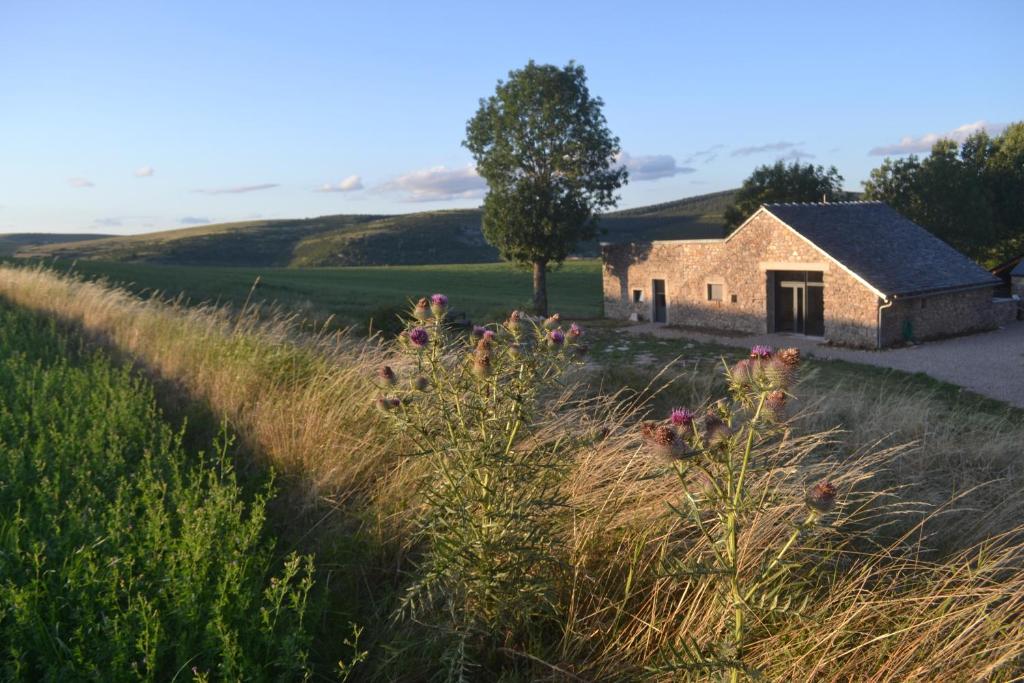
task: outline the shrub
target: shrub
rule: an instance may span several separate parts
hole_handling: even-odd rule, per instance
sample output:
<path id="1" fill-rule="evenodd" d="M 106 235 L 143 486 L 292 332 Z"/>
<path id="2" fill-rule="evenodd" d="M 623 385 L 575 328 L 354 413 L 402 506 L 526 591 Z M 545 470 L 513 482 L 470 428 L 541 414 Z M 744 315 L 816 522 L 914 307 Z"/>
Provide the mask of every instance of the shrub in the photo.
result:
<path id="1" fill-rule="evenodd" d="M 541 322 L 515 312 L 503 326 L 478 327 L 454 337 L 445 322 L 448 301 L 442 294 L 418 301 L 398 342 L 399 372 L 386 365 L 377 372 L 381 393 L 375 403 L 410 444 L 414 453 L 429 460 L 430 474 L 419 489 L 426 510 L 419 523 L 419 536 L 426 548 L 399 614 L 432 623 L 451 636 L 445 648 L 451 677 L 460 678 L 485 655 L 506 647 L 518 647 L 551 626 L 559 614 L 554 593 L 562 568 L 554 534 L 556 518 L 568 507 L 561 483 L 575 445 L 569 432 L 562 438 L 538 438 L 539 411 L 555 410 L 566 397 L 561 382 L 566 370 L 585 352 L 577 325 L 563 329 L 557 315 Z"/>
<path id="2" fill-rule="evenodd" d="M 273 492 L 269 482 L 254 496 L 244 494 L 232 470 L 225 436 L 210 454 L 185 452 L 181 432 L 172 430 L 158 413 L 151 387 L 127 369 L 117 369 L 104 356 L 84 354 L 74 338 L 58 333 L 54 325 L 0 306 L 0 630 L 2 678 L 32 680 L 169 680 L 177 675 L 232 680 L 260 680 L 301 677 L 309 672 L 310 631 L 308 615 L 313 577 L 312 558 L 292 555 L 282 560 L 265 528 L 265 507 Z"/>

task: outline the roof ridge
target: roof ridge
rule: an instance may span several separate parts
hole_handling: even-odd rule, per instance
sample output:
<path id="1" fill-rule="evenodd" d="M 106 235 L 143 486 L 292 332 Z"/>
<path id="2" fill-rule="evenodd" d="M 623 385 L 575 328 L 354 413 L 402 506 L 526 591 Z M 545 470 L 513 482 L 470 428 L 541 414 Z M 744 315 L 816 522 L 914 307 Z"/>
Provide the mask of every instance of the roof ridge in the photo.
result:
<path id="1" fill-rule="evenodd" d="M 879 200 L 846 200 L 844 201 L 810 202 L 767 202 L 762 205 L 766 207 L 775 206 L 820 206 L 853 205 L 882 205 L 886 202 Z"/>

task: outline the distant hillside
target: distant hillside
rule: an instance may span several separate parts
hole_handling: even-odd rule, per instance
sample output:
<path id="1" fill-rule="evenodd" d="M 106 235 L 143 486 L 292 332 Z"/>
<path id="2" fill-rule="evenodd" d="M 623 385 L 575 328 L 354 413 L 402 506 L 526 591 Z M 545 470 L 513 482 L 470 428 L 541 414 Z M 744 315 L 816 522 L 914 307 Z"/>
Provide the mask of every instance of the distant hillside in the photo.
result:
<path id="1" fill-rule="evenodd" d="M 392 216 L 341 215 L 304 219 L 258 221 L 218 224 L 125 237 L 111 237 L 91 241 L 36 244 L 17 250 L 18 257 L 51 257 L 184 265 L 317 267 L 321 266 L 400 265 L 491 262 L 498 259 L 497 251 L 483 240 L 479 209 L 424 212 Z M 723 212 L 733 196 L 732 190 L 607 214 L 601 219 L 599 240 L 580 245 L 579 256 L 596 256 L 599 241 L 633 241 L 661 239 L 720 237 L 724 234 Z"/>
<path id="2" fill-rule="evenodd" d="M 0 256 L 11 255 L 20 250 L 39 245 L 47 245 L 57 243 L 68 243 L 106 238 L 110 235 L 96 234 L 65 234 L 43 233 L 14 233 L 10 234 L 0 234 Z"/>

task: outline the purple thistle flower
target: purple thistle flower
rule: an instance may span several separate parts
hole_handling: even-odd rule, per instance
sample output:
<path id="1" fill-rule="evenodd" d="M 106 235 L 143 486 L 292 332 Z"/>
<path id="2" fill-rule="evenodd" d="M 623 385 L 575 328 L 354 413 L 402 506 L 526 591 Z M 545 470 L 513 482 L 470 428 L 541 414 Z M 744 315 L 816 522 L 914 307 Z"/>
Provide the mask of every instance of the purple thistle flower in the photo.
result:
<path id="1" fill-rule="evenodd" d="M 829 480 L 823 480 L 812 487 L 808 492 L 805 501 L 808 507 L 814 511 L 823 514 L 830 512 L 834 506 L 837 489 Z"/>
<path id="2" fill-rule="evenodd" d="M 485 339 L 489 341 L 494 339 L 496 333 L 492 330 L 485 330 L 483 334 L 483 339 Z"/>
<path id="3" fill-rule="evenodd" d="M 559 329 L 554 329 L 549 332 L 548 338 L 551 344 L 555 346 L 560 346 L 564 344 L 565 340 L 565 334 Z"/>
<path id="4" fill-rule="evenodd" d="M 423 348 L 429 343 L 429 334 L 423 327 L 417 327 L 409 332 L 409 340 L 412 344 L 414 346 L 418 348 Z"/>
<path id="5" fill-rule="evenodd" d="M 670 414 L 670 422 L 676 426 L 689 426 L 692 422 L 695 416 L 694 412 L 686 408 L 674 408 Z"/>
<path id="6" fill-rule="evenodd" d="M 755 359 L 766 359 L 771 357 L 773 350 L 771 346 L 759 344 L 751 347 L 750 358 Z"/>
<path id="7" fill-rule="evenodd" d="M 430 310 L 436 318 L 442 318 L 446 313 L 448 305 L 448 298 L 444 294 L 436 293 L 430 297 Z"/>
<path id="8" fill-rule="evenodd" d="M 570 339 L 570 340 L 574 341 L 583 336 L 583 331 L 574 321 L 570 326 L 567 335 Z"/>
<path id="9" fill-rule="evenodd" d="M 483 338 L 487 330 L 482 326 L 474 325 L 471 334 L 473 338 L 478 339 Z"/>

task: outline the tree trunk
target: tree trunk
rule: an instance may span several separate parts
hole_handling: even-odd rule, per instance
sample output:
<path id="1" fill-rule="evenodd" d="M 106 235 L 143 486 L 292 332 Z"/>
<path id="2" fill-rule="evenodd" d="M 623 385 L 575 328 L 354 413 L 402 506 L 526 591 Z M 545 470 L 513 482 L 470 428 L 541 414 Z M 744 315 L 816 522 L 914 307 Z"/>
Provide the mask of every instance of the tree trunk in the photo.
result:
<path id="1" fill-rule="evenodd" d="M 533 298 L 534 314 L 547 317 L 548 313 L 548 304 L 546 283 L 547 265 L 546 261 L 535 261 L 533 265 Z"/>

